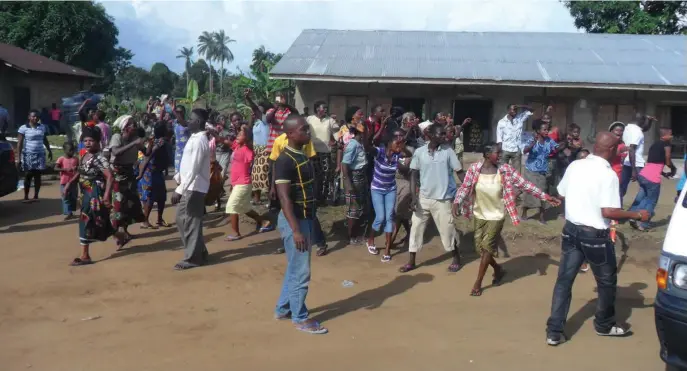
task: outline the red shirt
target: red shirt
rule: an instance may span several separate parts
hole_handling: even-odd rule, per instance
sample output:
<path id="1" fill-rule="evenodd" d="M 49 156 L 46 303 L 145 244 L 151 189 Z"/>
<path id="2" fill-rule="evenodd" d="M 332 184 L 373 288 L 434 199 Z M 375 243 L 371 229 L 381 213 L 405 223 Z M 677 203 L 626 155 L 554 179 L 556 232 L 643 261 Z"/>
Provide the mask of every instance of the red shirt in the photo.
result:
<path id="1" fill-rule="evenodd" d="M 69 158 L 62 156 L 57 159 L 55 164 L 61 168 L 68 168 L 72 170 L 66 171 L 60 171 L 60 185 L 64 185 L 68 183 L 74 176 L 76 174 L 79 161 L 76 157 Z"/>
<path id="2" fill-rule="evenodd" d="M 251 184 L 251 167 L 254 157 L 254 152 L 247 145 L 242 145 L 233 152 L 231 166 L 231 185 L 246 185 Z"/>
<path id="3" fill-rule="evenodd" d="M 373 116 L 370 116 L 365 122 L 365 124 L 370 133 L 371 136 L 375 135 L 381 128 L 381 123 L 377 121 L 376 120 Z"/>
<path id="4" fill-rule="evenodd" d="M 553 127 L 549 133 L 548 136 L 557 143 L 559 143 L 559 131 L 558 127 Z M 557 150 L 553 150 L 549 156 L 551 158 L 557 157 L 556 156 L 558 151 Z"/>
<path id="5" fill-rule="evenodd" d="M 274 122 L 270 124 L 270 130 L 267 144 L 266 148 L 266 152 L 271 153 L 274 142 L 276 138 L 280 136 L 283 132 L 283 122 L 287 119 L 291 112 L 288 108 L 278 108 L 274 115 Z M 275 109 L 273 108 L 267 111 L 267 115 L 270 115 Z"/>
<path id="6" fill-rule="evenodd" d="M 624 158 L 627 156 L 627 152 L 625 152 L 626 148 L 626 146 L 622 141 L 618 146 L 617 155 L 612 159 L 611 164 L 612 169 L 615 171 L 619 178 L 620 180 L 622 171 Z"/>

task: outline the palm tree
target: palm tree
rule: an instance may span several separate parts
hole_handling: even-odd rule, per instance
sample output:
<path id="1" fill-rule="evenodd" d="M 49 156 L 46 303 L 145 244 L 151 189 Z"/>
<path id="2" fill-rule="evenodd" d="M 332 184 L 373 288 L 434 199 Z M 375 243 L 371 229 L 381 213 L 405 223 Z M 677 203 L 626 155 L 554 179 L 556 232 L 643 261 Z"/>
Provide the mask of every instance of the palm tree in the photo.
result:
<path id="1" fill-rule="evenodd" d="M 237 41 L 232 39 L 226 35 L 224 30 L 220 30 L 220 31 L 213 34 L 214 38 L 215 48 L 215 59 L 221 63 L 220 76 L 220 99 L 223 95 L 224 64 L 225 62 L 229 63 L 233 62 L 234 58 L 233 54 L 229 48 L 227 44 Z"/>
<path id="2" fill-rule="evenodd" d="M 213 91 L 213 87 L 212 66 L 211 62 L 215 59 L 216 53 L 216 47 L 214 38 L 212 33 L 205 31 L 198 37 L 198 51 L 199 55 L 204 55 L 207 61 L 209 66 L 210 82 L 210 93 L 214 92 Z"/>
<path id="3" fill-rule="evenodd" d="M 189 71 L 192 65 L 192 63 L 191 58 L 194 52 L 193 47 L 188 48 L 184 47 L 182 47 L 179 51 L 179 55 L 176 56 L 177 59 L 181 58 L 185 59 L 185 68 L 186 80 L 186 84 L 188 87 L 189 79 Z"/>

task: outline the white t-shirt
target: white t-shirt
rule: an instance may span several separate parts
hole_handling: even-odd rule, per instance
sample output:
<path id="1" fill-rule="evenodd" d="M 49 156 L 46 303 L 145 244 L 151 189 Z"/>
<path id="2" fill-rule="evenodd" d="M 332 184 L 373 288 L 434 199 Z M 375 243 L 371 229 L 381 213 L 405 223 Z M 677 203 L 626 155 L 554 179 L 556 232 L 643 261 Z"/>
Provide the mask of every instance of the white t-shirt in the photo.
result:
<path id="1" fill-rule="evenodd" d="M 635 166 L 640 168 L 645 166 L 644 151 L 644 141 L 645 143 L 644 133 L 640 127 L 633 123 L 629 123 L 625 128 L 622 140 L 629 149 L 629 145 L 636 145 Z M 630 158 L 628 154 L 625 159 L 623 164 L 630 167 Z"/>
<path id="2" fill-rule="evenodd" d="M 610 221 L 602 217 L 601 208 L 621 208 L 618 176 L 612 169 L 610 163 L 602 158 L 591 154 L 585 159 L 573 161 L 567 169 L 563 178 L 557 188 L 559 194 L 565 198 L 565 219 L 575 225 L 586 226 L 602 230 L 610 228 Z"/>

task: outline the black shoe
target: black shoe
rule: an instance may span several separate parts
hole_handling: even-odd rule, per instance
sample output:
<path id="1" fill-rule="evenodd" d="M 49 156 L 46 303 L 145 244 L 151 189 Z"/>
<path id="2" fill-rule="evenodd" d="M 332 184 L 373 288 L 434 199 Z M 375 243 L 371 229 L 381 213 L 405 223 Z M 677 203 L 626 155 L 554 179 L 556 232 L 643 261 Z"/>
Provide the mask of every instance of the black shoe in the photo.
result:
<path id="1" fill-rule="evenodd" d="M 602 332 L 596 331 L 597 336 L 619 337 L 624 337 L 628 336 L 633 332 L 627 327 L 618 325 L 614 325 L 608 332 Z"/>

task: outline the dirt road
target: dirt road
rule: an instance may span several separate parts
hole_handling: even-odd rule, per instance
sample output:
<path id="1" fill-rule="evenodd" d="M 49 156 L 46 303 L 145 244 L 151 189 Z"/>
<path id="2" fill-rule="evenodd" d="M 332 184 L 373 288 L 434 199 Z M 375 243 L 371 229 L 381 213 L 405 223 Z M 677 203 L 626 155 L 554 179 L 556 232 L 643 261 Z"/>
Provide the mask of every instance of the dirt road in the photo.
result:
<path id="1" fill-rule="evenodd" d="M 228 227 L 218 227 L 212 214 L 208 219 L 205 234 L 211 254 L 212 265 L 180 273 L 170 269 L 182 257 L 175 228 L 153 231 L 131 230 L 138 237 L 126 251 L 116 253 L 113 241 L 92 246 L 92 255 L 98 262 L 92 266 L 72 268 L 67 263 L 79 253 L 76 223 L 61 221 L 57 185 L 46 186 L 39 204 L 21 205 L 18 193 L 0 200 L 0 238 L 3 254 L 0 269 L 0 369 L 5 371 L 26 370 L 72 371 L 147 370 L 400 370 L 571 370 L 662 370 L 653 320 L 654 266 L 658 244 L 646 234 L 642 239 L 628 233 L 629 249 L 619 277 L 618 318 L 631 323 L 636 335 L 622 340 L 596 337 L 592 323 L 595 305 L 594 281 L 592 275 L 580 275 L 575 285 L 567 331 L 572 340 L 556 349 L 545 345 L 545 329 L 557 267 L 556 222 L 547 230 L 526 223 L 517 239 L 512 226 L 505 231 L 510 258 L 500 258 L 510 273 L 502 287 L 487 288 L 481 298 L 468 296 L 476 275 L 477 264 L 473 261 L 457 274 L 446 273 L 448 258 L 434 240 L 418 257 L 423 266 L 407 276 L 396 272 L 407 256 L 403 252 L 387 265 L 361 248 L 330 241 L 334 251 L 326 257 L 313 257 L 313 279 L 308 301 L 311 312 L 330 329 L 330 335 L 312 336 L 295 331 L 290 324 L 271 319 L 285 264 L 285 257 L 271 254 L 280 242 L 276 231 L 231 243 L 222 241 Z M 355 281 L 353 288 L 343 288 L 342 280 Z M 174 221 L 174 208 L 166 212 L 167 221 Z M 669 213 L 667 206 L 661 212 L 660 219 Z"/>

